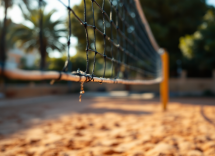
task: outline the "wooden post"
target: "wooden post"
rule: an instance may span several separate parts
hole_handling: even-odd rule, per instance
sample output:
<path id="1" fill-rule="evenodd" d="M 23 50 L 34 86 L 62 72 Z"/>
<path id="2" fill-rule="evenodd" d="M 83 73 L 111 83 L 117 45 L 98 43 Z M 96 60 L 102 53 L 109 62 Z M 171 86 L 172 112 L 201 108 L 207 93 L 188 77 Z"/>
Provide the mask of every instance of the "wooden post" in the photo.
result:
<path id="1" fill-rule="evenodd" d="M 169 61 L 168 53 L 164 50 L 162 54 L 161 53 L 162 66 L 162 70 L 163 80 L 160 84 L 160 93 L 162 106 L 164 111 L 167 109 L 167 105 L 169 98 L 169 87 L 168 83 L 169 75 L 169 63 L 168 59 Z"/>

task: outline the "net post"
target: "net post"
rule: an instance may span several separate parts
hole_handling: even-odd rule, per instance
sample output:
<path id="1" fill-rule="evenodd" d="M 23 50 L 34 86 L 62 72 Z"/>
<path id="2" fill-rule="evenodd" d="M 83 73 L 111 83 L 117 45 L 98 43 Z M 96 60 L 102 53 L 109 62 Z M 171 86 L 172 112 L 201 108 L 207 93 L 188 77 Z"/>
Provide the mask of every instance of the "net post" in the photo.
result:
<path id="1" fill-rule="evenodd" d="M 169 87 L 168 83 L 169 77 L 169 63 L 168 59 L 169 61 L 169 56 L 167 51 L 163 49 L 162 48 L 162 53 L 160 54 L 162 63 L 162 70 L 163 80 L 160 84 L 160 96 L 163 110 L 165 111 L 167 109 L 167 105 L 169 100 Z"/>

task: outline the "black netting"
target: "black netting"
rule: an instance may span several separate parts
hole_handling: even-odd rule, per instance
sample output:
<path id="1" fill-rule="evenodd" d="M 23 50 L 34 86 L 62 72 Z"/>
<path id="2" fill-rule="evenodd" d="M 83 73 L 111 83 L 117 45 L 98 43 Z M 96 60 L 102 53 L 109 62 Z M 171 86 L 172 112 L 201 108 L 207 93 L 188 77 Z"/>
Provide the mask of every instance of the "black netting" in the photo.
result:
<path id="1" fill-rule="evenodd" d="M 87 60 L 85 73 L 89 74 L 90 73 L 92 77 L 98 75 L 95 75 L 95 68 L 97 59 L 97 55 L 103 57 L 104 63 L 103 68 L 103 72 L 102 76 L 106 78 L 106 74 L 107 61 L 111 62 L 111 78 L 118 78 L 120 72 L 123 73 L 123 78 L 128 78 L 129 73 L 138 73 L 146 77 L 158 77 L 160 68 L 160 58 L 150 42 L 145 29 L 144 25 L 141 20 L 138 14 L 133 0 L 129 0 L 125 1 L 121 0 L 91 0 L 91 6 L 87 6 L 87 0 L 84 0 L 84 18 L 83 20 L 78 17 L 75 12 L 70 6 L 66 6 L 61 0 L 59 0 L 75 17 L 81 24 L 85 28 L 86 38 L 86 58 Z M 97 37 L 96 32 L 103 37 L 103 51 L 98 51 L 96 45 L 97 41 Z M 89 55 L 90 51 L 94 53 L 93 66 L 91 74 L 89 70 L 90 64 L 89 59 Z M 92 24 L 86 23 L 92 19 L 87 19 L 87 7 L 92 7 L 92 15 L 91 17 L 93 20 Z M 98 9 L 102 15 L 102 26 L 97 26 L 99 21 L 95 21 L 95 14 L 99 14 Z M 91 42 L 89 38 L 89 33 L 88 29 L 93 29 L 93 34 L 94 36 Z M 108 21 L 110 28 L 109 34 L 107 34 L 106 27 Z M 109 41 L 110 48 L 108 54 L 107 45 Z M 107 15 L 109 11 L 110 15 Z M 71 19 L 69 17 L 69 22 Z M 103 31 L 101 30 L 103 26 Z"/>
<path id="2" fill-rule="evenodd" d="M 70 7 L 70 0 L 68 0 L 68 6 L 62 0 L 57 0 L 63 5 L 64 5 L 68 12 L 68 26 L 67 59 L 62 71 L 66 71 L 70 62 L 70 47 L 71 43 L 70 39 L 72 34 L 72 15 L 81 25 L 74 27 L 75 30 L 83 28 L 85 29 L 86 45 L 85 52 L 86 50 L 86 70 L 80 75 L 86 75 L 91 77 L 91 78 L 100 76 L 104 78 L 117 78 L 132 79 L 139 75 L 148 79 L 160 77 L 160 72 L 161 64 L 160 57 L 153 47 L 150 41 L 143 23 L 141 20 L 136 8 L 134 0 L 83 0 L 83 19 L 75 13 L 75 9 Z M 40 41 L 40 49 L 41 55 L 46 53 L 43 44 L 43 15 L 41 11 L 39 21 L 40 29 L 39 35 Z M 44 0 L 39 0 L 39 4 L 40 10 L 42 10 Z M 95 18 L 102 14 L 101 19 Z M 98 42 L 100 47 L 98 49 Z M 91 7 L 91 13 L 89 11 Z"/>

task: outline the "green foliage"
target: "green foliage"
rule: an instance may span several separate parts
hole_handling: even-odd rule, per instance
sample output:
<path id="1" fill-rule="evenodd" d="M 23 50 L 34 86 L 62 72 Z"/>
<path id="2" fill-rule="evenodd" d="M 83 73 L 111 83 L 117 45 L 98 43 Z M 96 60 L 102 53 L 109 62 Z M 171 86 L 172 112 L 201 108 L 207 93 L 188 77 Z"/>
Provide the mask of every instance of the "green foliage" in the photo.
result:
<path id="1" fill-rule="evenodd" d="M 30 0 L 0 0 L 0 6 L 2 6 L 4 10 L 4 18 L 2 22 L 0 24 L 0 62 L 5 62 L 6 54 L 7 49 L 8 51 L 8 47 L 11 48 L 12 48 L 14 44 L 13 43 L 8 37 L 7 31 L 9 33 L 12 26 L 12 21 L 7 19 L 8 9 L 13 6 L 13 5 L 15 2 L 20 4 L 20 6 L 24 4 L 27 8 L 29 5 Z"/>
<path id="2" fill-rule="evenodd" d="M 140 0 L 144 12 L 155 37 L 159 45 L 167 49 L 170 54 L 170 65 L 171 71 L 176 71 L 176 60 L 180 59 L 184 61 L 183 64 L 185 69 L 197 68 L 200 70 L 210 70 L 215 67 L 214 62 L 214 53 L 212 52 L 215 47 L 213 36 L 215 35 L 214 24 L 214 11 L 212 8 L 205 16 L 205 14 L 209 7 L 206 4 L 206 0 Z M 8 41 L 12 41 L 18 43 L 16 44 L 26 50 L 26 52 L 30 52 L 35 49 L 39 50 L 40 45 L 39 42 L 39 27 L 38 22 L 40 10 L 34 9 L 30 9 L 28 0 L 18 0 L 15 2 L 21 2 L 26 4 L 26 7 L 29 12 L 23 11 L 23 15 L 27 21 L 31 23 L 32 27 L 27 26 L 22 24 L 18 25 L 12 30 L 9 32 L 13 32 L 10 38 L 6 37 Z M 51 52 L 52 50 L 65 51 L 65 45 L 58 41 L 60 37 L 67 35 L 64 27 L 58 27 L 64 22 L 59 20 L 54 21 L 50 21 L 52 14 L 56 11 L 52 11 L 48 13 L 42 11 L 43 15 L 44 39 L 44 43 L 47 52 Z M 86 44 L 86 34 L 84 28 L 76 18 L 72 14 L 71 18 L 72 28 L 72 34 L 78 38 L 78 45 L 76 46 L 78 53 L 85 54 Z M 97 28 L 103 31 L 103 17 L 101 12 L 94 3 L 94 9 L 95 23 Z M 93 25 L 92 1 L 86 0 L 87 12 L 86 16 L 88 24 Z M 73 9 L 78 16 L 84 22 L 84 1 L 82 0 L 81 4 L 73 7 Z M 103 36 L 96 32 L 96 47 L 98 52 L 103 53 L 104 50 L 103 45 Z M 89 38 L 89 46 L 92 50 L 95 48 L 94 41 L 93 28 L 88 28 Z M 1 0 L 0 3 L 4 5 L 8 8 L 14 4 L 15 0 Z M 103 66 L 103 58 L 97 58 L 99 66 L 95 66 L 98 71 Z M 105 2 L 105 10 L 107 10 L 109 15 L 110 6 L 108 1 Z M 106 22 L 107 29 L 106 30 L 106 34 L 110 35 L 110 23 Z M 106 51 L 108 56 L 111 56 L 110 51 L 110 45 L 108 41 Z M 94 55 L 94 52 L 89 52 L 90 63 L 92 64 Z M 60 71 L 64 65 L 64 61 L 59 61 L 60 59 L 54 60 L 59 62 Z M 74 60 L 73 67 L 80 60 L 86 63 L 86 61 L 77 57 L 78 59 Z M 113 10 L 113 21 L 115 21 L 116 14 Z M 116 42 L 116 32 L 114 32 L 113 40 Z M 102 0 L 97 0 L 101 7 L 102 5 Z M 85 71 L 85 65 L 83 65 L 83 71 Z M 182 58 L 184 54 L 187 59 Z M 180 37 L 180 45 L 178 48 L 179 42 Z M 53 69 L 57 69 L 57 67 L 53 67 Z M 76 70 L 76 67 L 72 70 Z M 108 63 L 107 67 L 110 66 Z M 133 40 L 131 35 L 131 40 Z M 183 54 L 182 56 L 181 50 Z"/>
<path id="3" fill-rule="evenodd" d="M 141 5 L 154 35 L 157 41 L 160 46 L 166 48 L 170 54 L 170 65 L 171 71 L 176 71 L 176 61 L 179 59 L 183 60 L 183 56 L 178 46 L 180 37 L 185 35 L 194 33 L 198 26 L 202 22 L 202 18 L 206 12 L 208 8 L 205 0 L 145 0 L 141 0 Z M 79 42 L 77 48 L 79 52 L 85 52 L 86 44 L 85 32 L 84 27 L 79 24 L 81 23 L 77 21 L 74 16 L 71 16 L 72 20 L 73 30 L 73 34 L 77 37 Z M 95 19 L 96 27 L 103 31 L 102 22 L 102 16 L 101 12 L 98 8 L 94 6 L 95 12 Z M 92 5 L 90 0 L 86 0 L 87 11 L 87 23 L 93 26 Z M 82 1 L 80 5 L 74 6 L 73 8 L 77 15 L 84 21 L 84 1 Z M 98 52 L 103 52 L 103 40 L 102 36 L 96 35 L 97 39 L 96 47 Z M 90 41 L 90 46 L 92 46 L 93 40 L 93 29 L 88 29 L 89 33 Z M 107 1 L 105 8 L 106 12 L 109 13 L 110 7 Z M 102 0 L 96 0 L 101 6 L 102 4 Z M 107 28 L 107 33 L 105 34 L 110 34 L 110 30 L 111 29 Z M 113 11 L 113 17 L 115 18 L 116 14 Z M 131 35 L 131 41 L 133 39 Z M 92 57 L 93 55 L 89 56 Z"/>
<path id="4" fill-rule="evenodd" d="M 215 67 L 215 51 L 214 53 L 215 45 L 215 37 L 214 39 L 215 33 L 215 8 L 210 8 L 212 9 L 208 10 L 204 17 L 204 19 L 202 23 L 198 28 L 196 32 L 191 35 L 187 35 L 183 37 L 180 38 L 180 42 L 179 46 L 184 55 L 187 59 L 186 60 L 186 64 L 189 70 L 190 69 L 196 69 L 200 71 L 209 70 L 213 70 Z"/>
<path id="5" fill-rule="evenodd" d="M 96 28 L 100 30 L 103 34 L 104 32 L 104 25 L 103 16 L 102 12 L 96 4 L 89 0 L 86 0 L 86 18 L 87 24 L 92 26 L 94 25 L 93 16 L 92 5 L 93 3 L 94 14 L 95 24 Z M 77 48 L 78 52 L 80 52 L 84 53 L 86 50 L 86 44 L 87 46 L 86 39 L 86 33 L 84 28 L 76 18 L 76 17 L 72 15 L 71 17 L 72 29 L 72 34 L 76 37 L 78 38 L 78 44 L 76 48 Z M 95 46 L 94 43 L 94 29 L 91 27 L 87 27 L 89 42 L 89 48 L 94 50 L 96 45 L 96 49 L 99 53 L 104 53 L 104 36 L 97 31 L 95 31 L 96 40 L 96 44 Z M 74 6 L 73 9 L 74 11 L 81 20 L 84 21 L 84 0 L 82 0 L 82 2 L 78 5 Z M 106 34 L 109 37 L 111 37 L 111 25 L 109 21 L 107 19 L 105 16 Z M 105 1 L 104 9 L 107 13 L 110 18 L 110 3 L 109 1 Z M 117 36 L 117 32 L 115 28 L 113 26 L 112 32 L 113 36 L 112 40 L 113 39 L 114 43 L 118 43 Z M 110 50 L 111 44 L 110 42 L 106 40 L 106 47 L 105 52 L 106 50 L 106 55 L 111 56 Z M 114 9 L 112 9 L 112 17 L 115 24 L 116 22 L 116 13 Z M 130 40 L 134 40 L 134 39 L 133 35 L 132 35 L 126 31 L 124 32 L 126 36 L 130 35 L 129 38 Z M 101 7 L 103 3 L 103 0 L 96 0 L 97 4 L 98 3 Z M 119 27 L 122 31 L 123 29 L 122 27 L 123 25 L 120 19 L 119 21 Z M 119 37 L 120 46 L 124 44 L 123 41 L 122 37 Z M 88 57 L 92 58 L 94 55 L 94 53 L 90 51 L 90 56 Z M 114 45 L 112 50 L 116 51 L 117 49 Z M 119 13 L 122 17 L 122 11 L 121 13 L 122 8 L 121 10 L 120 8 Z M 114 54 L 114 58 L 118 58 L 115 52 Z M 130 20 L 130 17 L 127 17 L 126 20 Z"/>
<path id="6" fill-rule="evenodd" d="M 71 16 L 72 30 L 73 35 L 77 37 L 78 39 L 78 43 L 77 47 L 76 47 L 79 52 L 85 52 L 86 46 L 86 33 L 84 28 L 76 18 L 75 16 Z M 95 25 L 97 28 L 103 32 L 104 31 L 103 24 L 103 16 L 101 11 L 94 3 L 94 13 Z M 87 24 L 92 25 L 94 25 L 93 21 L 92 2 L 88 0 L 86 2 L 86 14 Z M 79 18 L 83 21 L 84 21 L 84 1 L 82 0 L 82 2 L 78 5 L 74 6 L 73 9 Z M 104 50 L 103 45 L 104 43 L 103 36 L 97 32 L 96 33 L 96 48 L 98 52 L 102 53 Z M 94 41 L 94 33 L 93 28 L 89 27 L 88 26 L 89 42 L 89 47 L 90 49 L 94 49 L 95 48 Z M 109 37 L 110 35 L 110 23 L 109 25 L 107 19 L 106 21 L 107 28 L 106 31 L 106 35 L 107 33 Z M 105 5 L 105 9 L 108 10 L 110 10 L 110 6 L 108 1 L 106 1 Z M 104 0 L 97 0 L 97 1 L 101 7 L 102 5 L 102 1 Z M 91 59 L 94 55 L 92 52 L 90 55 Z M 109 46 L 108 41 L 107 43 L 108 45 L 106 46 Z"/>
<path id="7" fill-rule="evenodd" d="M 48 68 L 49 70 L 60 71 L 61 71 L 64 66 L 65 62 L 67 59 L 68 58 L 64 55 L 63 57 L 59 58 L 48 58 L 48 65 L 49 63 Z M 77 71 L 79 68 L 81 71 L 85 71 L 86 64 L 85 57 L 77 55 L 73 57 L 72 56 L 70 60 L 72 63 L 72 70 L 70 71 Z"/>
<path id="8" fill-rule="evenodd" d="M 27 51 L 25 52 L 30 52 L 40 47 L 39 36 L 39 24 L 38 20 L 40 15 L 40 10 L 34 9 L 36 10 L 30 10 L 30 12 L 28 13 L 23 12 L 23 15 L 26 21 L 30 22 L 33 26 L 27 26 L 22 24 L 15 26 L 11 34 L 11 38 L 15 41 L 16 41 L 19 47 L 23 48 Z M 57 11 L 53 10 L 47 13 L 43 11 L 42 10 L 43 18 L 43 41 L 44 45 L 47 49 L 46 50 L 49 48 L 52 50 L 57 50 L 61 52 L 61 51 L 65 50 L 65 45 L 60 42 L 59 43 L 59 38 L 63 35 L 65 35 L 66 29 L 62 28 L 59 28 L 59 25 L 63 24 L 63 21 L 58 20 L 54 21 L 51 20 L 51 16 Z"/>
<path id="9" fill-rule="evenodd" d="M 191 35 L 186 35 L 185 37 L 181 37 L 180 39 L 180 43 L 179 46 L 185 57 L 190 58 L 192 58 L 193 55 L 191 47 L 192 47 L 194 43 L 193 44 L 194 34 L 193 36 Z"/>
<path id="10" fill-rule="evenodd" d="M 118 44 L 124 48 L 131 53 L 135 53 L 134 46 L 127 42 L 121 35 L 117 35 L 117 29 L 113 26 L 111 32 L 111 24 L 105 15 L 105 23 L 103 20 L 103 13 L 95 3 L 89 0 L 86 0 L 86 21 L 88 26 L 87 28 L 89 43 L 89 49 L 95 50 L 102 54 L 105 52 L 105 55 L 110 58 L 113 57 L 118 60 L 130 65 L 134 66 L 147 71 L 147 66 L 152 69 L 148 69 L 152 71 L 153 61 L 149 61 L 148 56 L 147 58 L 136 52 L 136 57 L 140 58 L 141 61 L 136 61 L 138 60 L 133 59 L 117 48 Z M 123 9 L 119 9 L 119 15 L 120 17 L 117 21 L 117 13 L 115 9 L 116 8 L 112 8 L 112 19 L 115 24 L 118 23 L 118 26 L 122 33 L 124 35 L 129 38 L 130 41 L 135 42 L 137 47 L 142 47 L 142 43 L 138 42 L 136 36 L 139 36 L 139 32 L 135 30 L 135 36 L 131 29 L 135 19 L 132 18 L 124 13 Z M 86 53 L 86 48 L 88 44 L 86 40 L 86 33 L 85 29 L 76 18 L 73 14 L 71 17 L 72 28 L 72 32 L 74 36 L 78 38 L 78 43 L 77 47 L 78 53 L 82 53 L 82 54 Z M 96 55 L 95 74 L 96 75 L 102 76 L 104 72 L 104 59 L 101 55 Z M 85 21 L 84 12 L 84 0 L 80 4 L 73 7 L 73 9 L 77 16 L 83 21 Z M 120 72 L 125 73 L 127 69 L 123 69 L 122 65 L 118 65 L 114 62 L 113 69 L 113 75 L 118 76 L 117 74 Z M 105 75 L 109 77 L 112 73 L 112 64 L 110 60 L 107 60 L 106 66 L 106 70 Z M 89 50 L 89 63 L 90 73 L 93 66 L 95 53 Z M 111 19 L 111 13 L 110 15 L 111 10 L 110 1 L 106 0 L 104 5 L 104 9 Z M 105 32 L 106 36 L 112 40 L 116 44 L 112 46 L 111 42 L 106 39 L 106 46 L 104 46 L 104 36 L 102 33 L 104 33 L 104 22 L 106 27 Z M 95 0 L 102 8 L 103 4 L 103 0 Z M 103 32 L 101 33 L 95 30 L 95 36 L 94 33 L 94 24 L 99 31 Z M 127 25 L 123 22 L 122 17 L 128 23 Z M 113 6 L 116 7 L 117 3 L 113 2 Z M 147 65 L 143 66 L 143 59 Z M 118 3 L 119 7 L 124 7 L 119 3 Z M 96 38 L 96 42 L 94 42 L 94 35 Z M 133 78 L 136 74 L 134 71 Z M 94 11 L 94 15 L 93 13 L 92 9 Z M 133 7 L 130 9 L 133 10 Z M 113 51 L 113 56 L 112 53 L 112 49 Z"/>
<path id="11" fill-rule="evenodd" d="M 67 57 L 68 56 L 64 55 L 60 58 L 49 58 L 47 59 L 48 65 L 48 70 L 59 71 L 61 71 L 65 64 L 66 59 L 67 61 Z M 70 58 L 71 64 L 72 62 L 72 67 L 71 71 L 77 71 L 79 68 L 81 71 L 85 71 L 86 69 L 86 60 L 85 55 L 78 55 L 77 53 L 77 55 Z M 102 59 L 98 59 L 96 62 L 95 71 L 95 75 L 102 76 L 104 71 L 103 72 L 104 62 Z M 111 75 L 111 64 L 108 62 L 107 61 L 106 68 L 106 77 L 110 77 Z M 91 63 L 90 70 L 92 70 L 93 66 Z"/>
<path id="12" fill-rule="evenodd" d="M 159 45 L 167 49 L 170 55 L 170 65 L 171 71 L 176 71 L 176 60 L 181 59 L 184 59 L 178 47 L 179 43 L 179 38 L 184 35 L 191 34 L 195 32 L 198 26 L 202 22 L 202 18 L 206 12 L 208 8 L 205 0 L 141 0 L 141 5 L 154 35 Z"/>
<path id="13" fill-rule="evenodd" d="M 7 33 L 5 37 L 6 43 L 5 41 L 6 46 L 6 50 L 7 52 L 8 48 L 13 48 L 14 47 L 14 43 L 11 39 L 9 33 Z M 11 19 L 8 19 L 6 22 L 7 31 L 9 32 L 12 31 L 12 30 L 15 25 L 16 24 L 12 23 Z M 0 34 L 2 34 L 3 26 L 3 22 L 0 21 Z"/>
<path id="14" fill-rule="evenodd" d="M 66 37 L 66 29 L 64 28 L 63 21 L 59 20 L 52 21 L 51 19 L 52 15 L 57 11 L 53 10 L 47 13 L 43 10 L 34 9 L 30 9 L 28 13 L 22 10 L 23 11 L 23 15 L 26 21 L 30 22 L 32 26 L 28 26 L 21 24 L 14 27 L 11 33 L 11 39 L 15 42 L 17 42 L 17 46 L 24 49 L 27 52 L 31 52 L 35 49 L 39 51 L 40 49 L 40 45 L 39 32 L 40 28 L 38 18 L 39 20 L 40 13 L 42 13 L 43 19 L 43 44 L 46 51 L 46 52 L 50 52 L 53 50 L 57 50 L 60 52 L 65 51 L 65 44 L 62 43 L 58 40 L 62 37 Z M 46 54 L 41 54 L 42 56 L 46 56 Z"/>
<path id="15" fill-rule="evenodd" d="M 13 0 L 0 0 L 0 5 L 4 6 L 5 8 L 6 9 L 7 9 L 13 5 Z"/>

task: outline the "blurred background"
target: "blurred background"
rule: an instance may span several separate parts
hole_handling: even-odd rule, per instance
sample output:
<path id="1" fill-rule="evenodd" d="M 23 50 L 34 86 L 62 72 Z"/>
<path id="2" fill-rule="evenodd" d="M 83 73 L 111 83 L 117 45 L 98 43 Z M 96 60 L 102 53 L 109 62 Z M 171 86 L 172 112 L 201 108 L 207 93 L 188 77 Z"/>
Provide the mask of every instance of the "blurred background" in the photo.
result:
<path id="1" fill-rule="evenodd" d="M 215 97 L 215 8 L 215 0 L 166 0 L 162 1 L 158 0 L 143 0 L 141 4 L 149 24 L 156 39 L 159 45 L 164 48 L 169 52 L 170 60 L 169 73 L 170 71 L 170 96 L 206 96 Z M 38 21 L 39 15 L 39 11 L 38 1 L 18 0 L 0 0 L 0 32 L 1 36 L 0 45 L 0 52 L 3 48 L 7 49 L 5 58 L 7 67 L 15 69 L 36 70 L 40 69 L 45 70 L 62 70 L 67 56 L 68 14 L 67 9 L 57 1 L 49 0 L 45 0 L 42 6 L 44 36 L 45 54 L 39 53 L 39 25 Z M 0 98 L 14 98 L 33 97 L 56 94 L 78 93 L 80 89 L 80 84 L 73 82 L 57 82 L 52 87 L 48 81 L 37 82 L 10 80 L 1 78 L 1 87 Z M 72 30 L 70 54 L 71 58 L 70 71 L 76 71 L 79 67 L 81 71 L 86 71 L 86 61 L 85 48 L 86 44 L 85 37 L 85 33 L 79 22 L 71 14 Z M 143 86 L 133 86 L 101 84 L 89 83 L 85 85 L 85 91 L 98 92 L 102 92 L 126 90 L 128 92 L 142 93 L 149 92 L 157 96 L 159 95 L 159 85 Z M 83 8 L 83 0 L 71 1 L 71 6 L 80 18 L 84 19 Z M 97 75 L 100 75 L 103 68 L 103 59 L 98 59 L 96 67 Z M 102 21 L 101 14 L 96 14 L 98 10 L 95 10 L 95 16 L 96 24 L 102 26 Z M 103 40 L 98 39 L 96 43 L 98 51 L 102 51 Z M 107 76 L 111 74 L 111 65 L 107 63 Z M 89 55 L 90 61 L 93 61 L 93 55 Z M 87 18 L 91 19 L 92 14 L 88 14 Z M 62 0 L 67 6 L 68 0 Z M 4 58 L 1 52 L 1 63 Z M 91 35 L 93 31 L 88 31 Z M 93 63 L 90 67 L 92 70 Z M 87 8 L 90 12 L 91 8 Z M 91 36 L 90 40 L 94 40 Z"/>
<path id="2" fill-rule="evenodd" d="M 159 96 L 160 84 L 148 85 L 133 85 L 89 83 L 84 83 L 84 88 L 86 92 L 82 97 L 81 104 L 79 101 L 80 83 L 63 81 L 56 81 L 52 86 L 49 81 L 24 81 L 7 79 L 0 75 L 0 156 L 108 156 L 112 155 L 133 156 L 214 156 L 215 150 L 215 50 L 215 0 L 139 0 L 157 43 L 169 52 L 169 80 L 170 98 L 166 112 L 163 111 Z M 0 67 L 5 61 L 5 66 L 9 69 L 16 69 L 50 71 L 62 71 L 67 57 L 68 24 L 71 19 L 71 32 L 70 63 L 68 67 L 68 71 L 86 70 L 86 36 L 84 28 L 72 14 L 69 21 L 67 8 L 57 0 L 43 0 L 39 8 L 39 0 L 0 0 Z M 104 39 L 102 35 L 98 36 L 94 45 L 94 30 L 89 27 L 89 47 L 93 49 L 96 45 L 97 51 L 102 53 L 104 49 Z M 133 72 L 120 69 L 114 68 L 114 74 L 119 73 L 117 77 L 127 79 L 133 78 L 138 79 L 151 79 L 152 77 L 143 76 Z M 80 18 L 84 20 L 84 0 L 70 0 L 72 8 Z M 104 62 L 103 57 L 96 57 L 95 76 L 103 76 Z M 103 31 L 103 17 L 98 7 L 94 6 L 96 27 Z M 85 0 L 87 5 L 87 23 L 93 25 L 92 8 L 92 0 Z M 89 67 L 90 75 L 93 68 L 94 53 L 90 53 L 89 58 Z M 136 38 L 130 34 L 135 29 L 132 26 L 125 32 L 134 43 Z M 111 77 L 111 63 L 107 62 L 105 77 Z M 40 17 L 43 17 L 43 41 L 40 37 Z M 141 61 L 129 61 L 130 64 L 139 66 L 142 61 L 140 56 L 136 55 Z M 111 58 L 111 45 L 107 42 L 106 53 Z M 118 53 L 117 48 L 113 48 L 114 58 L 118 58 L 117 54 L 124 58 L 122 53 Z M 107 34 L 110 34 L 110 23 L 106 22 Z M 113 32 L 114 42 L 118 43 L 116 32 Z M 131 7 L 133 0 L 123 0 Z M 69 0 L 61 0 L 67 6 Z M 138 36 L 144 40 L 143 36 L 137 31 Z M 103 0 L 96 0 L 101 6 Z M 113 5 L 117 4 L 118 0 L 113 0 Z M 113 19 L 117 14 L 113 12 Z M 132 54 L 138 54 L 131 50 Z M 131 46 L 126 48 L 135 48 Z"/>

